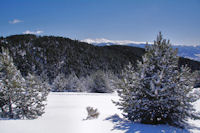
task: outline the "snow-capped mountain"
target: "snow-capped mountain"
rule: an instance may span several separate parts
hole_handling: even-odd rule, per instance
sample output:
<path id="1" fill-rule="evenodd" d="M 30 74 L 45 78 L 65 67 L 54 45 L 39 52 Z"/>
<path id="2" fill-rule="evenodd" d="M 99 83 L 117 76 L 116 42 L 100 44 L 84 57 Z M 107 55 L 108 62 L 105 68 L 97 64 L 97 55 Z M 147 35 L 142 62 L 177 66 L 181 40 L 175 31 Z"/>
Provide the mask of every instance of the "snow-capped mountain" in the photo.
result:
<path id="1" fill-rule="evenodd" d="M 139 44 L 146 44 L 146 42 L 139 42 L 127 40 L 109 40 L 104 38 L 96 39 L 92 39 L 88 38 L 81 41 L 89 43 L 91 44 L 98 45 L 98 46 L 102 44 L 102 46 L 108 45 L 106 46 L 113 45 L 123 45 L 134 44 L 138 45 Z"/>
<path id="2" fill-rule="evenodd" d="M 89 39 L 85 39 L 81 41 L 85 42 L 98 46 L 102 46 L 119 45 L 124 45 L 128 46 L 144 48 L 146 44 L 146 42 L 138 42 L 127 40 L 109 40 L 104 38 L 98 39 L 93 39 L 87 38 Z M 191 46 L 187 45 L 183 46 L 185 45 L 173 45 L 174 48 L 178 48 L 178 55 L 183 57 L 188 58 L 195 60 L 200 61 L 200 45 Z M 153 44 L 152 42 L 148 43 L 149 44 Z"/>

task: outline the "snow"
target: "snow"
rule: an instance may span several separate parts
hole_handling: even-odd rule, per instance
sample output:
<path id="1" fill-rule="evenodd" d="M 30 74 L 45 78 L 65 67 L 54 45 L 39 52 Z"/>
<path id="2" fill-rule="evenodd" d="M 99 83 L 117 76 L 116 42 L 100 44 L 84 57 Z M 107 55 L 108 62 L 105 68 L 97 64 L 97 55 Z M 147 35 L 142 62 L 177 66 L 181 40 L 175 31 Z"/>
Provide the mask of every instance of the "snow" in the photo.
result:
<path id="1" fill-rule="evenodd" d="M 41 117 L 35 120 L 0 120 L 0 132 L 3 133 L 111 133 L 171 133 L 190 133 L 188 132 L 200 133 L 200 120 L 189 120 L 190 126 L 187 130 L 185 128 L 184 130 L 166 125 L 146 125 L 137 123 L 133 123 L 123 118 L 119 109 L 113 104 L 111 100 L 117 101 L 118 97 L 116 93 L 108 94 L 86 93 L 75 93 L 63 92 L 61 93 L 51 92 L 48 97 L 48 104 L 46 108 L 46 113 Z M 100 114 L 97 119 L 89 120 L 84 120 L 87 116 L 86 106 L 90 106 L 96 108 L 97 108 Z M 194 104 L 200 111 L 200 101 L 199 101 Z"/>
<path id="2" fill-rule="evenodd" d="M 82 41 L 82 42 L 86 42 L 92 44 L 107 43 L 109 44 L 110 43 L 117 45 L 121 45 L 134 44 L 146 44 L 146 42 L 140 42 L 128 40 L 111 40 L 104 38 L 97 38 L 95 39 L 87 38 L 83 40 Z M 151 41 L 150 44 L 153 44 Z"/>

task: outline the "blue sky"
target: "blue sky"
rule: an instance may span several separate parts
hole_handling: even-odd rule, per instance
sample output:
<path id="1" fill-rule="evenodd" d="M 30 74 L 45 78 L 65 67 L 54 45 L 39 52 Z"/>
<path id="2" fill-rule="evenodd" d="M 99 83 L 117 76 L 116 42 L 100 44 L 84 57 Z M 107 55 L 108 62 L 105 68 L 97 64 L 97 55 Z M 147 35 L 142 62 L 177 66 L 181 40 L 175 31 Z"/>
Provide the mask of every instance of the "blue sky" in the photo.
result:
<path id="1" fill-rule="evenodd" d="M 160 30 L 163 33 L 165 38 L 170 39 L 172 43 L 187 45 L 200 45 L 200 0 L 0 0 L 0 36 L 6 36 L 15 34 L 32 33 L 43 35 L 49 35 L 62 36 L 81 40 L 87 38 L 106 38 L 112 40 L 129 40 L 146 42 L 153 41 Z"/>

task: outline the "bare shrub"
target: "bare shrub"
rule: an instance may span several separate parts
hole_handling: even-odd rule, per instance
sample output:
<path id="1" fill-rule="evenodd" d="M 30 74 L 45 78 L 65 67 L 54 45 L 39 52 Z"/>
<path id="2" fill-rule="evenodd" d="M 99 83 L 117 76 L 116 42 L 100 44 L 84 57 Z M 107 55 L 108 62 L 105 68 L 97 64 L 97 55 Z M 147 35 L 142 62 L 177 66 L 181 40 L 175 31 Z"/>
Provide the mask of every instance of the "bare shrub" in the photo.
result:
<path id="1" fill-rule="evenodd" d="M 97 119 L 99 115 L 99 113 L 97 109 L 96 107 L 96 109 L 92 107 L 87 107 L 86 109 L 88 113 L 88 115 L 86 119 L 86 120 L 91 119 Z"/>

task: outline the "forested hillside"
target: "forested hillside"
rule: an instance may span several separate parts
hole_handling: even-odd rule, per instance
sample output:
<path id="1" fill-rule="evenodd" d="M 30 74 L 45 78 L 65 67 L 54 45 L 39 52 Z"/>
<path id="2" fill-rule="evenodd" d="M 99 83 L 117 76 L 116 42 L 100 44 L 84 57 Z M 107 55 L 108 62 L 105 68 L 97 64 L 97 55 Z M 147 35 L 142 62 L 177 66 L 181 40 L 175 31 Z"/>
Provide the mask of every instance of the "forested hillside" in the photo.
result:
<path id="1" fill-rule="evenodd" d="M 15 64 L 20 71 L 25 76 L 29 73 L 33 73 L 39 75 L 46 74 L 51 82 L 58 74 L 62 73 L 68 75 L 73 72 L 79 77 L 89 75 L 94 72 L 98 70 L 109 71 L 119 74 L 126 64 L 127 65 L 130 61 L 134 66 L 137 60 L 140 60 L 145 51 L 141 48 L 125 46 L 105 46 L 101 47 L 92 45 L 87 43 L 76 40 L 72 40 L 68 38 L 49 36 L 37 36 L 29 34 L 30 35 L 16 35 L 5 37 L 0 37 L 0 46 L 2 46 L 9 49 L 11 54 L 14 59 Z M 196 70 L 200 69 L 200 62 L 195 61 L 188 59 L 180 58 L 179 62 L 179 66 L 187 64 L 192 70 Z"/>

